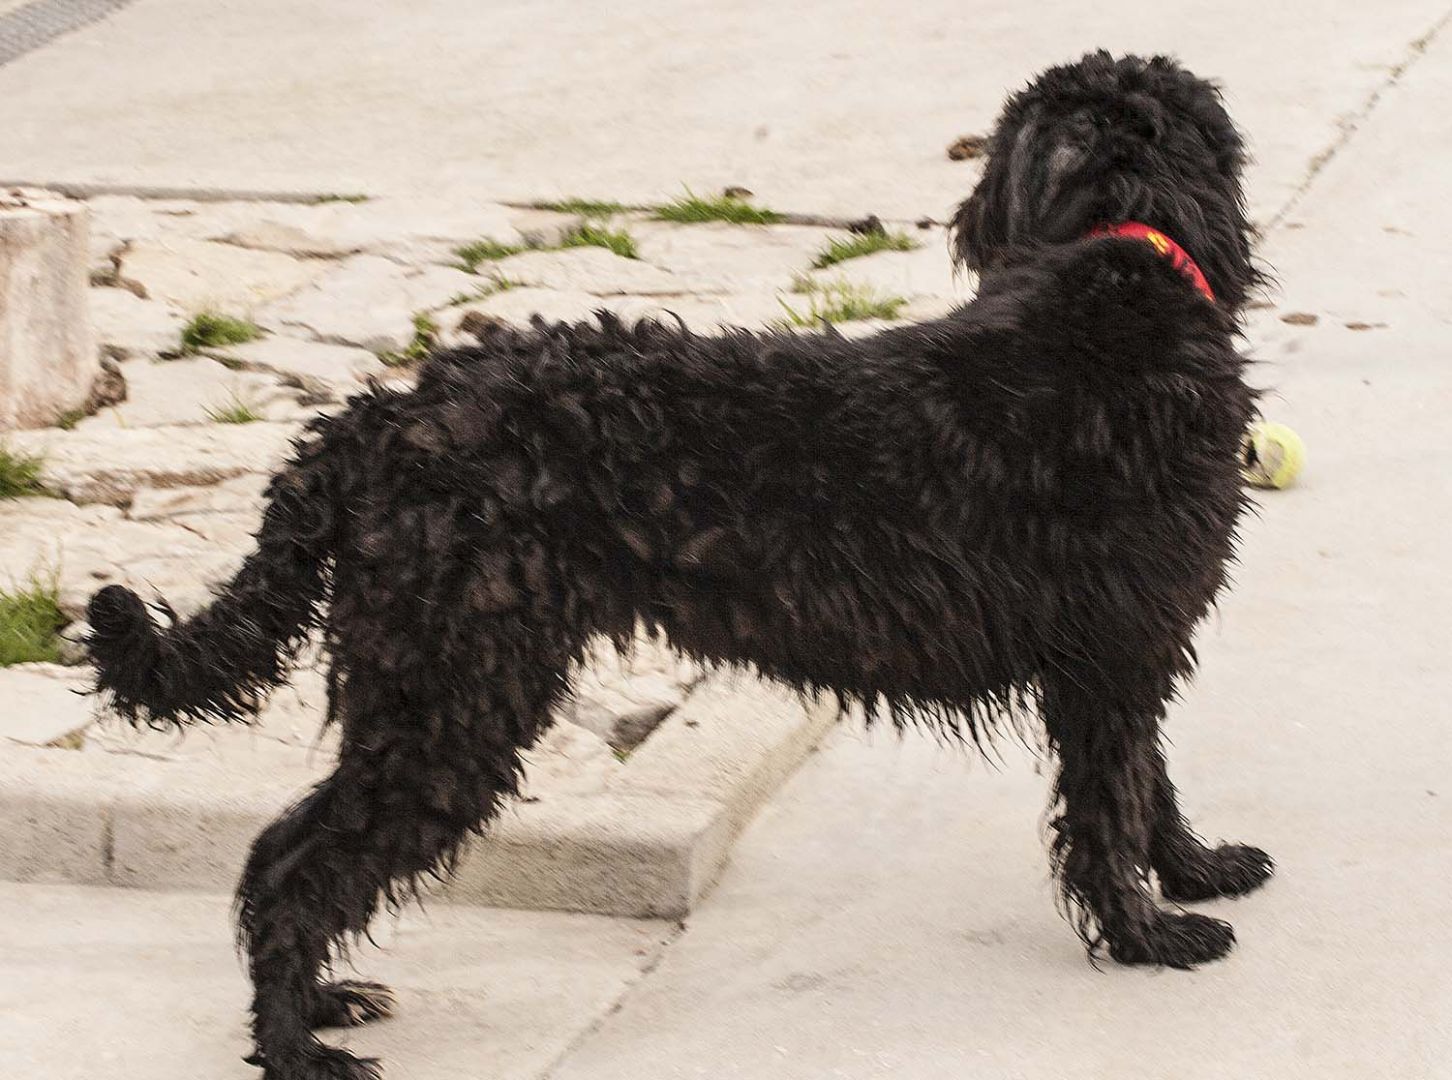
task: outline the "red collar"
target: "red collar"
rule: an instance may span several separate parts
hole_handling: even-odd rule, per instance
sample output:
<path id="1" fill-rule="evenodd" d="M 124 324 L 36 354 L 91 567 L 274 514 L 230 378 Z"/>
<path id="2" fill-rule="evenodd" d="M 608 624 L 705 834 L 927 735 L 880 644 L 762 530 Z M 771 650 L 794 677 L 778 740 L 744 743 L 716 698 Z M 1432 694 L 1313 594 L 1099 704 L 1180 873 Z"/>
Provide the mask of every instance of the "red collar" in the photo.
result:
<path id="1" fill-rule="evenodd" d="M 1111 236 L 1142 240 L 1150 243 L 1160 255 L 1167 258 L 1176 269 L 1182 272 L 1201 293 L 1214 303 L 1216 298 L 1206 278 L 1192 257 L 1179 245 L 1164 233 L 1140 222 L 1126 222 L 1114 224 L 1103 224 L 1091 229 L 1087 236 Z"/>

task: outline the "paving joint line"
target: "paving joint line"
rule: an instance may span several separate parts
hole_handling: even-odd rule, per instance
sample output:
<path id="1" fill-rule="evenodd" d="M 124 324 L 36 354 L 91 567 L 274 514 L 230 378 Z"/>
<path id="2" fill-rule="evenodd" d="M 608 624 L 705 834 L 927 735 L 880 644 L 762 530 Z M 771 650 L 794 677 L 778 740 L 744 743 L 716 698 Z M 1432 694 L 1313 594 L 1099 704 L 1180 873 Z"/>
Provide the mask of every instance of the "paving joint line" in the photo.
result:
<path id="1" fill-rule="evenodd" d="M 1406 75 L 1417 63 L 1452 20 L 1452 10 L 1448 10 L 1430 27 L 1408 45 L 1401 60 L 1391 67 L 1386 78 L 1371 92 L 1358 109 L 1337 118 L 1337 136 L 1314 157 L 1304 178 L 1264 228 L 1267 232 L 1280 226 L 1308 195 L 1321 174 L 1352 141 L 1362 126 L 1374 113 L 1387 93 L 1400 85 Z"/>
<path id="2" fill-rule="evenodd" d="M 536 1080 L 552 1080 L 567 1062 L 606 1027 L 614 1017 L 621 1013 L 655 972 L 665 961 L 669 952 L 688 931 L 688 924 L 684 918 L 674 922 L 653 956 L 637 970 L 636 974 L 623 985 L 618 995 L 585 1027 L 576 1033 L 552 1060 L 536 1076 Z"/>

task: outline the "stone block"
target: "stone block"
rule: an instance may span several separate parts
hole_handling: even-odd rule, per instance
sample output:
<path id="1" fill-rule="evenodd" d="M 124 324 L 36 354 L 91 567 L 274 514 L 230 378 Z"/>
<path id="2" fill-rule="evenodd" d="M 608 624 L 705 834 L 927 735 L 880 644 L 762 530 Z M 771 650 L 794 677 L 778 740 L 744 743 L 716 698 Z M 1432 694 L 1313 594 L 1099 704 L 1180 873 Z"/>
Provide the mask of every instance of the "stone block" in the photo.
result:
<path id="1" fill-rule="evenodd" d="M 0 430 L 50 425 L 67 413 L 86 407 L 101 371 L 98 353 L 87 314 L 90 253 L 86 205 L 42 191 L 10 189 L 0 192 Z"/>

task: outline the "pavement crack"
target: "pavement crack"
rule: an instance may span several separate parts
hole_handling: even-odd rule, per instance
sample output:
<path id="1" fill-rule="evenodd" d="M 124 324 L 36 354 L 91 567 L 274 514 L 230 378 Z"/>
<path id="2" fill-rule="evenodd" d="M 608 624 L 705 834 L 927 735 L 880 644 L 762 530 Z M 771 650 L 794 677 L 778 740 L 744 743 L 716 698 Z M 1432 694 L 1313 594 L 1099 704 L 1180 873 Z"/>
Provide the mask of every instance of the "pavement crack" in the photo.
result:
<path id="1" fill-rule="evenodd" d="M 170 518 L 163 518 L 159 520 L 162 522 L 177 525 L 182 529 L 202 539 L 210 541 L 210 538 L 205 531 L 200 529 L 189 523 L 185 518 L 189 515 L 182 515 Z"/>
<path id="2" fill-rule="evenodd" d="M 102 849 L 101 853 L 103 877 L 108 882 L 112 880 L 115 863 L 115 819 L 113 806 L 108 806 L 104 812 L 102 834 Z"/>
<path id="3" fill-rule="evenodd" d="M 616 997 L 591 1023 L 577 1033 L 550 1063 L 537 1075 L 536 1080 L 552 1080 L 558 1070 L 582 1047 L 607 1025 L 613 1017 L 620 1013 L 643 984 L 664 961 L 670 949 L 687 931 L 687 923 L 683 920 L 673 923 L 655 951 L 637 970 L 635 976 L 625 983 Z"/>
<path id="4" fill-rule="evenodd" d="M 1267 225 L 1266 231 L 1278 227 L 1307 196 L 1322 172 L 1348 146 L 1362 126 L 1373 114 L 1386 94 L 1399 85 L 1407 73 L 1425 54 L 1431 45 L 1452 20 L 1452 10 L 1449 10 L 1406 47 L 1401 60 L 1390 68 L 1386 78 L 1377 85 L 1358 108 L 1337 118 L 1337 133 L 1329 145 L 1315 156 L 1301 182 Z"/>

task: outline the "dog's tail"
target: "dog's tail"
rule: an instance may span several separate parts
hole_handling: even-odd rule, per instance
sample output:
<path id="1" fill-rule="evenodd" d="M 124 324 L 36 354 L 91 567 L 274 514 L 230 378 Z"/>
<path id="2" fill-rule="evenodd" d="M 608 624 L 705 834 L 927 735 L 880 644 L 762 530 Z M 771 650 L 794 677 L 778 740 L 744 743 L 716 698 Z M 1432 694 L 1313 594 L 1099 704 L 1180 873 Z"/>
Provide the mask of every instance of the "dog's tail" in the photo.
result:
<path id="1" fill-rule="evenodd" d="M 331 557 L 336 547 L 340 499 L 325 436 L 298 442 L 293 459 L 272 481 L 255 549 L 232 580 L 220 588 L 210 606 L 181 622 L 163 600 L 154 606 L 171 618 L 171 626 L 159 627 L 138 595 L 123 586 L 108 586 L 92 596 L 88 612 L 91 630 L 87 645 L 96 671 L 96 689 L 124 719 L 151 725 L 240 720 L 254 712 L 261 693 L 280 683 L 308 634 L 329 591 Z"/>

